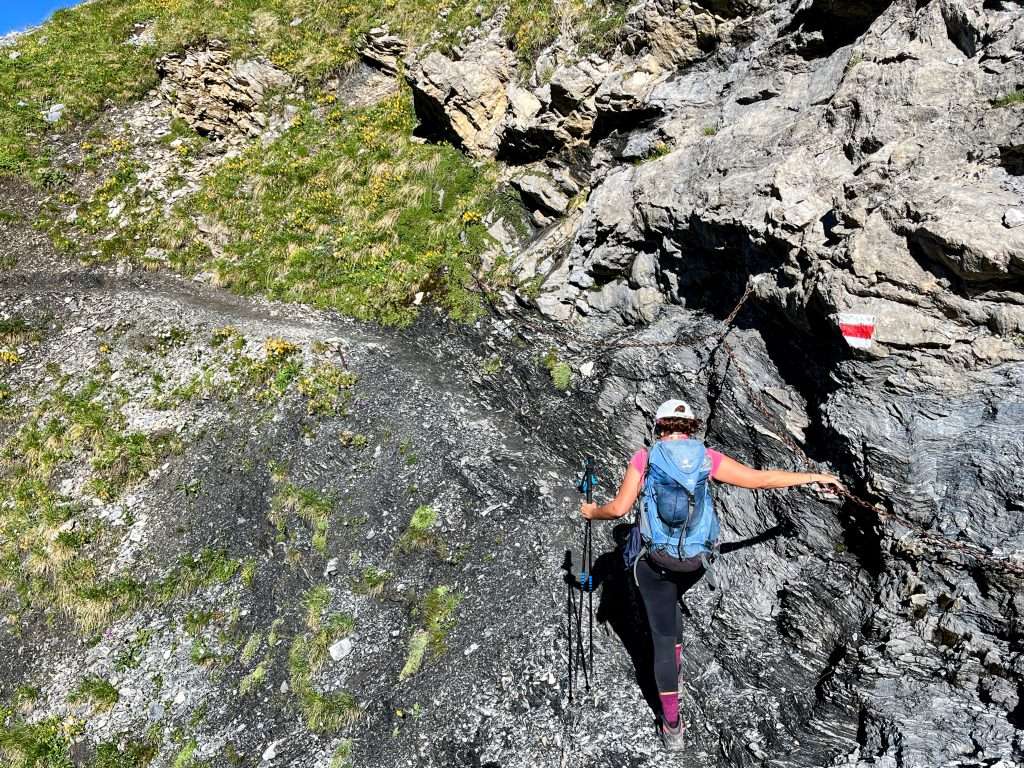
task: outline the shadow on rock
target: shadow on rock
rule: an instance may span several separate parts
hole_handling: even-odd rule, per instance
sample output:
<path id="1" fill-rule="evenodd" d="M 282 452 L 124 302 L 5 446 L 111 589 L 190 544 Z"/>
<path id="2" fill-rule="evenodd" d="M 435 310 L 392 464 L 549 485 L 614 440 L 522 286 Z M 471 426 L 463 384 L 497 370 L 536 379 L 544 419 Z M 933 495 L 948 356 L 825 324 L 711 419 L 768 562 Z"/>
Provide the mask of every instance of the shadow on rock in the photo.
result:
<path id="1" fill-rule="evenodd" d="M 630 524 L 619 524 L 612 530 L 616 548 L 602 554 L 595 560 L 593 568 L 594 590 L 600 589 L 600 600 L 596 616 L 597 622 L 611 628 L 621 641 L 633 664 L 635 680 L 656 721 L 661 712 L 659 696 L 653 673 L 653 653 L 652 640 L 645 608 L 631 569 L 626 568 L 623 555 L 623 550 L 630 528 Z M 723 555 L 766 542 L 781 535 L 790 536 L 794 532 L 790 523 L 783 522 L 747 539 L 725 543 L 720 547 Z M 681 599 L 703 578 L 704 570 L 688 574 L 680 574 L 680 608 L 686 618 L 692 615 Z"/>

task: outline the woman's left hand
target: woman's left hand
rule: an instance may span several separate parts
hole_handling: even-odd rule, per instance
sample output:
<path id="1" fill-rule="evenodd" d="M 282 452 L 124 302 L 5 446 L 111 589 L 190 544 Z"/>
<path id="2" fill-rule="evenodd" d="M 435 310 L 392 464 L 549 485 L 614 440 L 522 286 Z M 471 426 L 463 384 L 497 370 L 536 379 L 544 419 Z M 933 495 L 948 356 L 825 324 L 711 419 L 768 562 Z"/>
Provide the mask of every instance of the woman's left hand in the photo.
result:
<path id="1" fill-rule="evenodd" d="M 593 520 L 598 507 L 597 503 L 592 503 L 584 502 L 581 506 L 580 512 L 582 517 L 588 520 Z"/>

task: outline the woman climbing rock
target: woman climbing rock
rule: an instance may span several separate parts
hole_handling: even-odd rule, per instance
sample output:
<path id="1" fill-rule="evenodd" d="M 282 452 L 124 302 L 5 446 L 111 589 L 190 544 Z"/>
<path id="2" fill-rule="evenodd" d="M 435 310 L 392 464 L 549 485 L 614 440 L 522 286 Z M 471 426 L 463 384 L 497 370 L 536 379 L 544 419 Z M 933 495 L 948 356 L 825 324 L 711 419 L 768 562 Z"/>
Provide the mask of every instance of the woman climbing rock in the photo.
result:
<path id="1" fill-rule="evenodd" d="M 816 483 L 841 487 L 840 481 L 834 476 L 817 473 L 754 469 L 704 445 L 702 441 L 691 437 L 702 427 L 689 405 L 680 400 L 668 400 L 657 409 L 654 428 L 655 442 L 650 451 L 642 449 L 633 454 L 616 497 L 606 504 L 583 503 L 580 514 L 588 520 L 617 519 L 627 515 L 642 491 L 644 498 L 631 546 L 626 549 L 646 611 L 653 641 L 654 676 L 658 689 L 662 712 L 660 732 L 665 747 L 673 752 L 683 749 L 685 724 L 678 711 L 678 678 L 682 648 L 675 642 L 680 634 L 679 597 L 706 573 L 717 552 L 719 528 L 710 487 L 711 480 L 750 489 L 781 488 Z"/>

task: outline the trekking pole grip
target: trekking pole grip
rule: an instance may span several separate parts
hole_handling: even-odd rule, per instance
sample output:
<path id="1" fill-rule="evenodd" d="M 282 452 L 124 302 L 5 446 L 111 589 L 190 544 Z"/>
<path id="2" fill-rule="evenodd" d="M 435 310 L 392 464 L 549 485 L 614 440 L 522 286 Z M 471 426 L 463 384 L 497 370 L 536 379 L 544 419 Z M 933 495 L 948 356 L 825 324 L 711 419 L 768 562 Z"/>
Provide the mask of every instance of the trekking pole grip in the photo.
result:
<path id="1" fill-rule="evenodd" d="M 593 488 L 595 477 L 595 461 L 593 456 L 587 456 L 585 467 L 585 491 L 587 503 L 592 503 L 593 499 Z"/>

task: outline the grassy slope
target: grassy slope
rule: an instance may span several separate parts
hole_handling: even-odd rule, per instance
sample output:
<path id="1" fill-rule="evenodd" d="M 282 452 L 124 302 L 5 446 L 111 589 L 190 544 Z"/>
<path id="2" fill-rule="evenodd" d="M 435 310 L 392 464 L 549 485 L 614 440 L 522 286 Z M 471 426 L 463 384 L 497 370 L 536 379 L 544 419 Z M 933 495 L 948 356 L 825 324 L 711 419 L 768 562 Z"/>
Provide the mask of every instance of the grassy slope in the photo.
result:
<path id="1" fill-rule="evenodd" d="M 418 292 L 456 318 L 469 319 L 481 310 L 470 274 L 489 243 L 484 224 L 507 203 L 495 190 L 494 166 L 472 162 L 448 146 L 421 146 L 409 141 L 415 121 L 408 92 L 375 107 L 352 112 L 331 108 L 332 95 L 320 89 L 324 77 L 355 58 L 359 42 L 370 27 L 384 22 L 416 46 L 425 42 L 442 48 L 455 44 L 464 30 L 494 12 L 498 1 L 379 0 L 365 3 L 325 3 L 319 0 L 95 0 L 75 9 L 58 12 L 49 24 L 18 41 L 15 58 L 0 55 L 0 105 L 0 149 L 0 173 L 26 174 L 53 190 L 48 227 L 59 249 L 80 260 L 139 259 L 151 245 L 165 248 L 174 267 L 189 273 L 211 270 L 219 282 L 236 290 L 338 309 L 351 316 L 388 323 L 407 323 L 416 313 Z M 237 56 L 264 56 L 306 85 L 305 94 L 288 97 L 302 110 L 300 121 L 268 149 L 255 147 L 208 179 L 199 195 L 180 204 L 169 218 L 134 190 L 139 164 L 126 159 L 91 181 L 92 193 L 80 200 L 81 182 L 98 156 L 125 157 L 124 140 L 91 132 L 78 146 L 81 164 L 52 162 L 52 140 L 68 127 L 92 119 L 107 105 L 127 103 L 156 85 L 154 63 L 162 54 L 213 38 L 223 40 Z M 618 0 L 589 6 L 581 0 L 512 1 L 509 6 L 504 29 L 525 64 L 562 29 L 575 29 L 584 51 L 598 47 L 622 16 Z M 217 223 L 230 243 L 225 253 L 212 254 L 194 228 L 199 215 Z M 116 198 L 125 204 L 126 221 L 111 232 L 106 205 Z M 66 105 L 60 121 L 50 125 L 42 115 L 55 104 Z M 145 28 L 148 42 L 138 46 L 125 41 Z M 73 225 L 64 222 L 72 206 L 79 217 Z"/>

